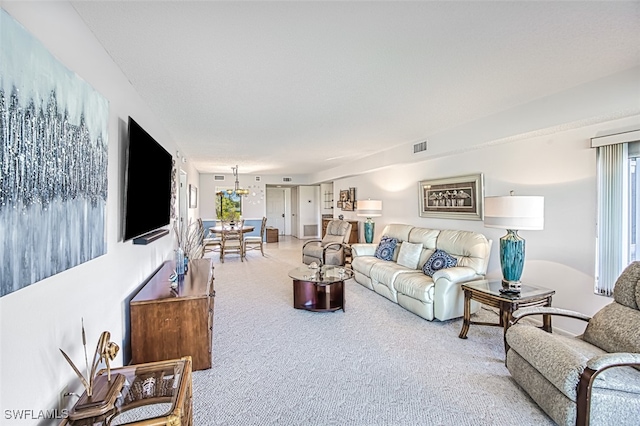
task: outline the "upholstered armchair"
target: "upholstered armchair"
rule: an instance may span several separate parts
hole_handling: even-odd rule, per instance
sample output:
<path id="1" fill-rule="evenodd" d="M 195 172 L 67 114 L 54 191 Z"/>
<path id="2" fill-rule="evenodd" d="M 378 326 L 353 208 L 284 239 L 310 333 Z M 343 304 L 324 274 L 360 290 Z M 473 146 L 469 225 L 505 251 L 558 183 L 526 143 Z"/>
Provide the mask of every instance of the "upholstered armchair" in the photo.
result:
<path id="1" fill-rule="evenodd" d="M 303 263 L 308 264 L 315 262 L 321 265 L 344 265 L 345 261 L 345 252 L 344 247 L 348 242 L 351 231 L 351 224 L 343 220 L 333 220 L 328 223 L 324 237 L 320 240 L 310 240 L 305 243 L 302 250 L 303 259 Z"/>
<path id="2" fill-rule="evenodd" d="M 507 350 L 506 365 L 513 378 L 552 419 L 560 425 L 639 425 L 640 418 L 640 262 L 633 262 L 623 272 L 616 282 L 614 290 L 614 301 L 597 312 L 592 318 L 572 311 L 554 308 L 526 308 L 515 311 L 513 324 L 506 333 Z M 587 321 L 587 326 L 583 335 L 576 337 L 547 333 L 521 320 L 527 316 L 547 313 Z"/>

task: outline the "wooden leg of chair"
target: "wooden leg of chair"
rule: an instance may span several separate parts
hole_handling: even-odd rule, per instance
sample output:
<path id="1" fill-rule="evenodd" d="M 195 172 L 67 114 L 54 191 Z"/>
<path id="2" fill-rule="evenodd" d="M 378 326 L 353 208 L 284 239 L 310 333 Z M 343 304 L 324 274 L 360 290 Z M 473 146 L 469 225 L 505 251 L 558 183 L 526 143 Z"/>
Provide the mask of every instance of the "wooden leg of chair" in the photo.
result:
<path id="1" fill-rule="evenodd" d="M 577 406 L 576 421 L 576 426 L 585 426 L 589 425 L 590 409 L 591 383 L 591 379 L 595 371 L 587 367 L 584 370 L 580 377 L 578 385 L 576 402 Z"/>

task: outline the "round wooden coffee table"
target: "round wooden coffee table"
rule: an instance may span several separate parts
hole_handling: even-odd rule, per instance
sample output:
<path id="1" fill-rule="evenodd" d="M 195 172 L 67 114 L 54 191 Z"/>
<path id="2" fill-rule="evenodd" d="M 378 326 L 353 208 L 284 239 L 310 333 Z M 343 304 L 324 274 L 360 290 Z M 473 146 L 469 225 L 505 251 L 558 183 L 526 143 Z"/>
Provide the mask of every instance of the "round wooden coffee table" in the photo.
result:
<path id="1" fill-rule="evenodd" d="M 289 271 L 289 275 L 293 280 L 293 308 L 319 312 L 334 311 L 341 309 L 344 311 L 345 300 L 344 297 L 344 281 L 353 277 L 353 272 L 349 269 L 339 266 L 326 265 L 318 268 L 311 268 L 305 266 Z"/>

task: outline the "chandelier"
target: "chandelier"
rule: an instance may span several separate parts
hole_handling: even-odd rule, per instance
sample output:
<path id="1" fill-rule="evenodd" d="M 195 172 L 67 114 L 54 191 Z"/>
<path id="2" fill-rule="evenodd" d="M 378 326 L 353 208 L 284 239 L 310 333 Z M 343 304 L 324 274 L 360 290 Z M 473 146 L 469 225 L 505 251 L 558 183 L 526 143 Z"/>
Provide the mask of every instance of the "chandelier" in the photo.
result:
<path id="1" fill-rule="evenodd" d="M 232 167 L 233 174 L 235 179 L 234 185 L 234 189 L 228 189 L 224 191 L 220 191 L 216 193 L 217 197 L 225 194 L 225 193 L 231 196 L 247 196 L 251 192 L 247 189 L 243 189 L 239 187 L 238 174 L 238 167 L 237 165 L 234 167 Z"/>

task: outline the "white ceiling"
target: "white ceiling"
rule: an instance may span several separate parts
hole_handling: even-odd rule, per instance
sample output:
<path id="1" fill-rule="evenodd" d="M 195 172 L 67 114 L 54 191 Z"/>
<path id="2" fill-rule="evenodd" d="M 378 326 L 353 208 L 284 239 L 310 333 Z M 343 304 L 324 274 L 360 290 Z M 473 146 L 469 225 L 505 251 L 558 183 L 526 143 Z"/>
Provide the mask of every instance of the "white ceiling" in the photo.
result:
<path id="1" fill-rule="evenodd" d="M 335 167 L 397 145 L 420 142 L 436 132 L 621 71 L 640 65 L 640 2 L 449 2 L 441 1 L 409 2 L 327 2 L 110 1 L 72 1 L 74 7 L 183 151 L 200 172 L 228 173 L 237 163 L 241 173 L 280 174 L 307 174 Z"/>

